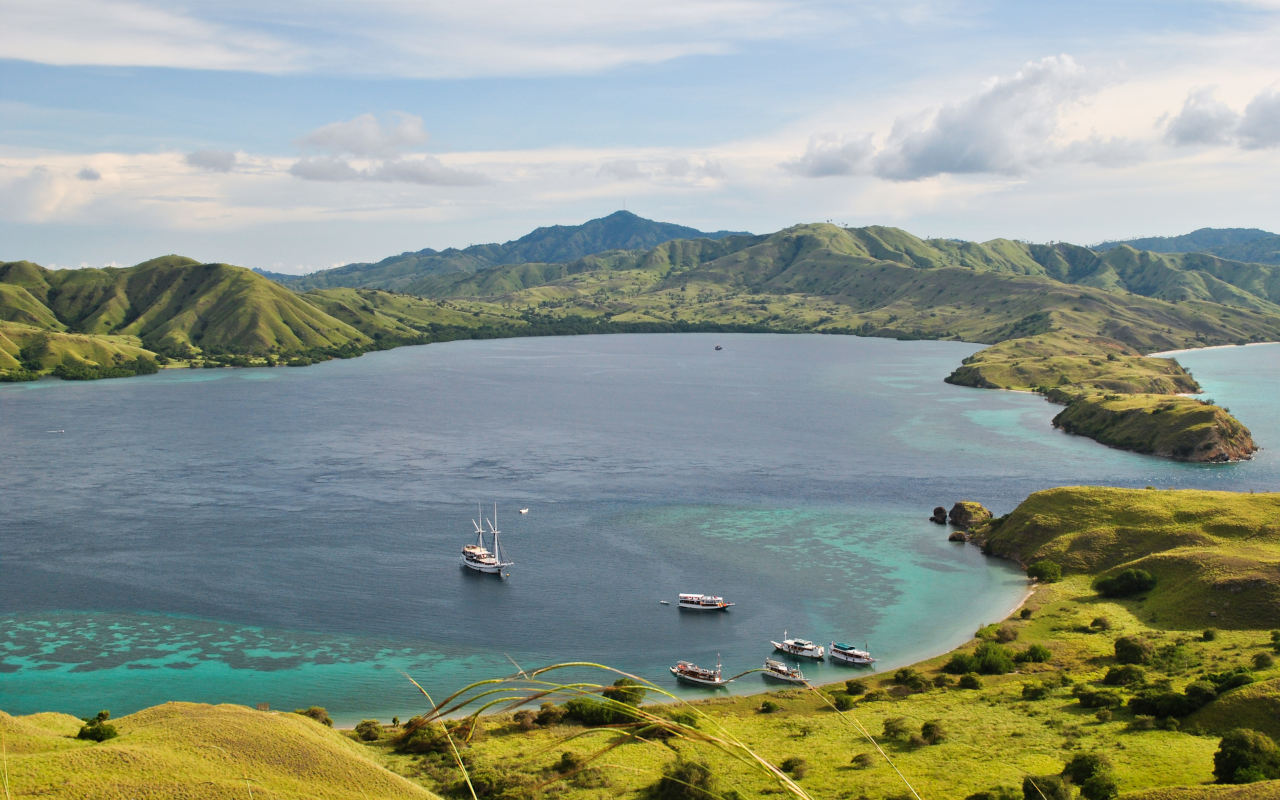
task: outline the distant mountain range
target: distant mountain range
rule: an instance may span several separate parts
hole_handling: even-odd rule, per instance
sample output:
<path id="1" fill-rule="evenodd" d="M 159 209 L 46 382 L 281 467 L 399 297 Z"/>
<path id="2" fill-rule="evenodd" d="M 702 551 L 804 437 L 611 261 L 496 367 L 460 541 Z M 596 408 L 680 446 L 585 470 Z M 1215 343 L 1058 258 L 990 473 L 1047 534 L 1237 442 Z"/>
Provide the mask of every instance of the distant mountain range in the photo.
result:
<path id="1" fill-rule="evenodd" d="M 281 284 L 298 291 L 336 287 L 375 288 L 412 294 L 423 294 L 419 280 L 429 276 L 452 273 L 470 274 L 498 266 L 529 263 L 561 263 L 612 250 L 643 250 L 674 239 L 719 239 L 739 234 L 728 231 L 706 232 L 685 226 L 649 220 L 621 210 L 605 217 L 591 220 L 581 225 L 541 227 L 516 240 L 500 244 L 480 244 L 461 249 L 451 248 L 439 252 L 430 248 L 389 257 L 375 263 L 354 263 L 301 276 L 259 272 Z"/>
<path id="2" fill-rule="evenodd" d="M 1102 251 L 1109 250 L 1121 245 L 1127 245 L 1136 249 L 1164 253 L 1204 253 L 1238 261 L 1269 264 L 1280 264 L 1280 235 L 1253 228 L 1202 228 L 1185 235 L 1168 237 L 1152 237 L 1104 242 L 1094 246 L 1095 250 Z"/>

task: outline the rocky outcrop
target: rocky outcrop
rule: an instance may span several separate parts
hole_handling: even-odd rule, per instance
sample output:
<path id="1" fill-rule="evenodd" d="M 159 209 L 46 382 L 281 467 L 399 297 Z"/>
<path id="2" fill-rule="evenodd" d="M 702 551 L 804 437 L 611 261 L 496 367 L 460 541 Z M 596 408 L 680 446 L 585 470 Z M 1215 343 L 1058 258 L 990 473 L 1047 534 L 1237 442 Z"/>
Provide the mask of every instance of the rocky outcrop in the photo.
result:
<path id="1" fill-rule="evenodd" d="M 946 524 L 947 520 L 947 512 L 945 507 L 940 506 L 934 508 L 932 516 L 930 517 L 930 521 L 939 524 Z"/>
<path id="2" fill-rule="evenodd" d="M 971 530 L 981 524 L 989 521 L 993 518 L 993 514 L 978 502 L 970 501 L 958 501 L 952 508 L 949 514 L 949 521 L 954 525 L 965 530 Z"/>

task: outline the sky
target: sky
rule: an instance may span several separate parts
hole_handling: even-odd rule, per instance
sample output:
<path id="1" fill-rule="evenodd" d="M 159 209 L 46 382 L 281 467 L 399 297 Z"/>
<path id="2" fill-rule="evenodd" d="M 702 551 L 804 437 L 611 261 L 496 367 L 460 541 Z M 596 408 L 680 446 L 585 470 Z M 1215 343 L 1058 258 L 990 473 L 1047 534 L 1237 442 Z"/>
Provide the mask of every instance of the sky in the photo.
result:
<path id="1" fill-rule="evenodd" d="M 1185 233 L 1200 227 L 1280 227 L 1280 0 L 645 0 L 362 0 L 218 0 L 6 0 L 0 10 L 0 261 L 26 259 L 49 267 L 126 266 L 166 253 L 299 274 L 416 250 L 509 241 L 543 225 L 574 225 L 624 209 L 648 218 L 711 230 L 770 232 L 805 222 L 897 226 L 923 237 L 1076 242 Z"/>

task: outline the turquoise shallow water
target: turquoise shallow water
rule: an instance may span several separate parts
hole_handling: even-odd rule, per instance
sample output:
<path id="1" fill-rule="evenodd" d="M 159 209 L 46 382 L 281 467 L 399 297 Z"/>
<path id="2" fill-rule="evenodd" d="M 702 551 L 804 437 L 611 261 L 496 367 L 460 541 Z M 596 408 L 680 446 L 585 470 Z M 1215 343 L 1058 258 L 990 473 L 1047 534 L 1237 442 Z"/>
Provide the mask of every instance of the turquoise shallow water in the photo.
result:
<path id="1" fill-rule="evenodd" d="M 1056 409 L 1036 396 L 950 387 L 940 381 L 975 345 L 834 337 L 681 335 L 589 337 L 468 342 L 396 350 L 304 369 L 185 371 L 122 381 L 0 386 L 0 437 L 5 455 L 0 513 L 0 709 L 122 713 L 169 699 L 328 707 L 338 721 L 411 714 L 423 707 L 405 672 L 441 696 L 480 676 L 569 659 L 601 660 L 675 688 L 665 668 L 680 657 L 740 670 L 759 665 L 782 630 L 813 639 L 867 641 L 888 669 L 950 648 L 1013 607 L 1025 588 L 1020 574 L 946 538 L 926 517 L 933 506 L 976 498 L 1002 514 L 1036 488 L 1075 483 L 1276 489 L 1278 443 L 1247 465 L 1188 466 L 1125 453 L 1056 432 L 1047 424 Z M 1179 355 L 1216 399 L 1243 418 L 1263 444 L 1280 441 L 1275 403 L 1280 394 L 1275 346 Z M 476 576 L 457 567 L 477 502 L 495 503 L 515 567 L 506 582 Z M 682 591 L 715 591 L 739 603 L 728 614 L 691 615 L 657 603 Z M 855 670 L 805 664 L 811 678 L 836 681 Z M 764 682 L 750 675 L 734 691 L 763 690 Z"/>

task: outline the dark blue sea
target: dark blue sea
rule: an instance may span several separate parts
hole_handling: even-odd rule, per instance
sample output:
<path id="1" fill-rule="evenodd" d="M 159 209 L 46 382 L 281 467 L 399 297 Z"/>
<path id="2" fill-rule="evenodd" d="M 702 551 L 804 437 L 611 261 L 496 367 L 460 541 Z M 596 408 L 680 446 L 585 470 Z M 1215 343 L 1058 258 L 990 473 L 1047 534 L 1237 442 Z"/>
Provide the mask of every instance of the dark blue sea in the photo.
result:
<path id="1" fill-rule="evenodd" d="M 0 709 L 17 714 L 53 710 L 86 716 L 106 707 L 117 716 L 167 700 L 327 707 L 338 722 L 412 715 L 426 706 L 405 673 L 439 697 L 474 680 L 570 659 L 607 663 L 677 690 L 666 668 L 680 658 L 739 672 L 759 665 L 781 634 L 869 644 L 885 670 L 952 648 L 1020 602 L 1026 587 L 1020 572 L 946 539 L 946 531 L 926 520 L 933 507 L 969 498 L 1004 514 L 1035 489 L 1074 484 L 1280 490 L 1280 344 L 1178 354 L 1219 404 L 1229 406 L 1266 448 L 1249 464 L 1185 465 L 1119 451 L 1050 428 L 1056 408 L 1035 395 L 950 387 L 941 379 L 979 345 L 823 336 L 727 335 L 617 335 L 462 342 L 405 348 L 299 369 L 181 370 L 140 378 L 82 383 L 51 381 L 0 387 Z M 495 502 L 504 545 L 515 564 L 506 580 L 474 574 L 458 566 L 479 503 L 490 516 Z M 722 594 L 737 604 L 728 614 L 679 613 L 673 603 L 682 590 Z M 832 682 L 865 672 L 806 663 L 810 679 Z M 734 683 L 735 692 L 767 688 L 753 674 Z"/>

